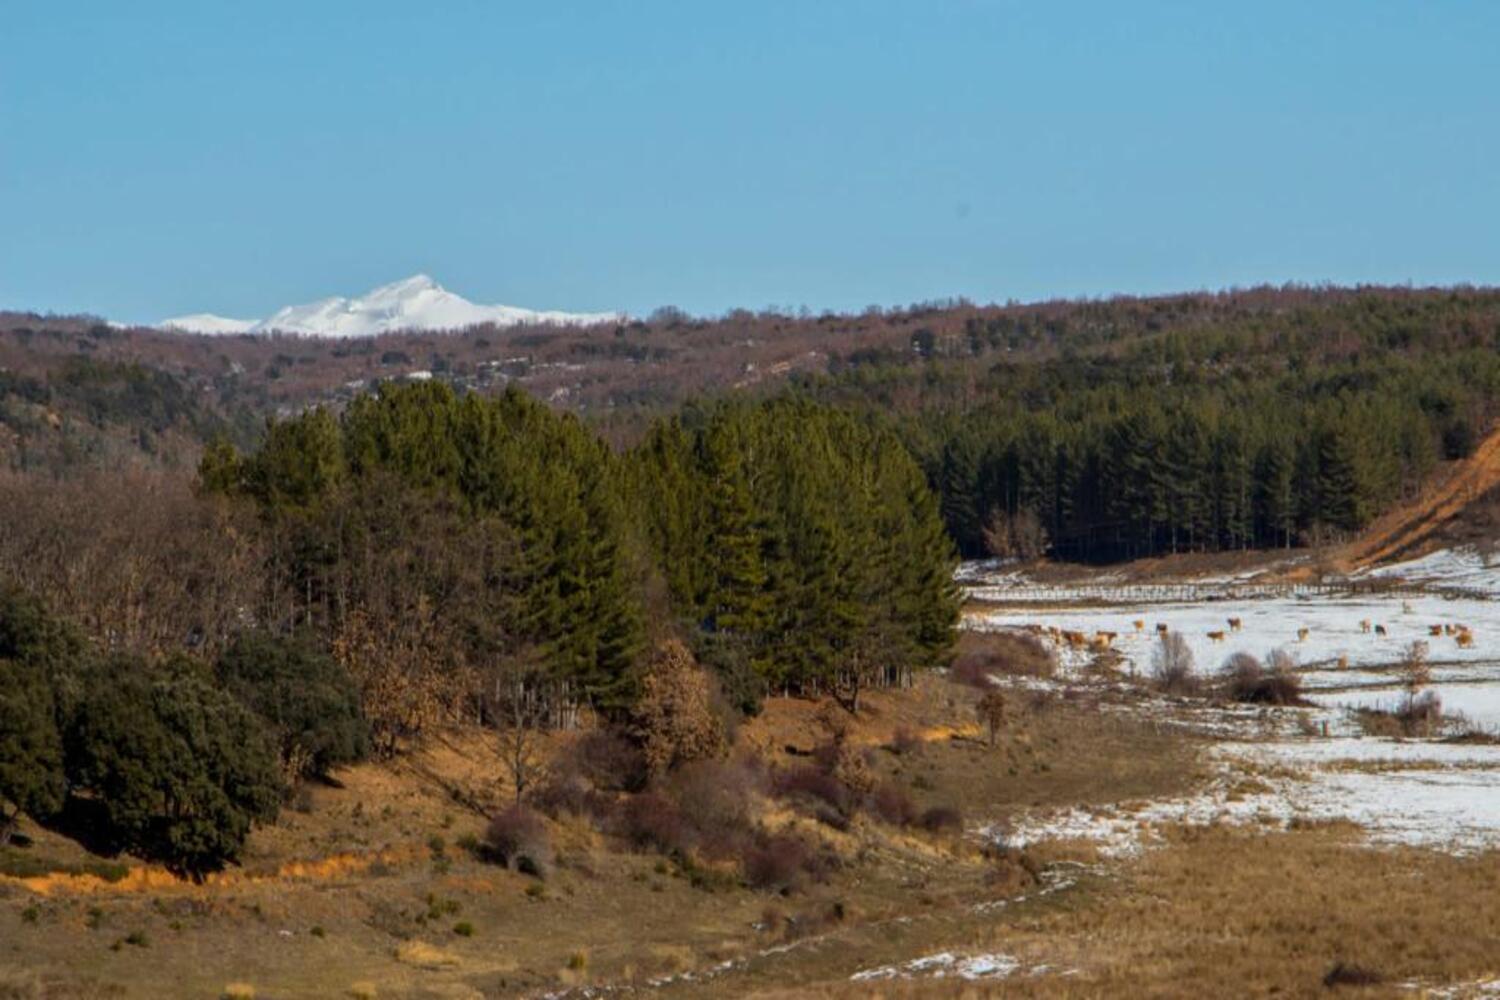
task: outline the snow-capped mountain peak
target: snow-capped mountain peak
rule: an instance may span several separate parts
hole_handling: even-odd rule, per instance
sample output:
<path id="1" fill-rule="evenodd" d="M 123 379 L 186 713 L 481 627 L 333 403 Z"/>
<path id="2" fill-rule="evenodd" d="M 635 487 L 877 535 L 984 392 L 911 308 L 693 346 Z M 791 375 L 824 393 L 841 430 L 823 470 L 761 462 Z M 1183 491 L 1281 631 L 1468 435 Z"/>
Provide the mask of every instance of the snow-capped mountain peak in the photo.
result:
<path id="1" fill-rule="evenodd" d="M 264 333 L 274 331 L 332 337 L 359 337 L 403 329 L 424 330 L 453 330 L 485 323 L 501 325 L 541 324 L 584 325 L 617 321 L 619 313 L 582 314 L 550 311 L 546 312 L 501 305 L 477 305 L 442 287 L 429 275 L 419 274 L 374 289 L 357 298 L 332 297 L 305 304 L 284 307 L 264 320 L 236 320 L 205 313 L 173 318 L 158 324 L 161 328 L 198 333 Z"/>
<path id="2" fill-rule="evenodd" d="M 164 321 L 157 325 L 161 328 L 181 332 L 189 332 L 211 334 L 236 334 L 249 332 L 258 321 L 235 319 L 208 313 L 198 313 L 178 317 Z"/>

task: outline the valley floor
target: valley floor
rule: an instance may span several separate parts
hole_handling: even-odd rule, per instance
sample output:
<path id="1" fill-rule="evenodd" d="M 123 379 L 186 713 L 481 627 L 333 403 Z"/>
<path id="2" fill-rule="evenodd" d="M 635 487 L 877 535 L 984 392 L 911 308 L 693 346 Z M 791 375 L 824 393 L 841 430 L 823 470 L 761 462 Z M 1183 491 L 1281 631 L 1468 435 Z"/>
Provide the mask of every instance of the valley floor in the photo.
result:
<path id="1" fill-rule="evenodd" d="M 274 826 L 254 833 L 243 867 L 194 885 L 135 864 L 113 872 L 58 835 L 27 826 L 32 844 L 0 856 L 0 997 L 152 997 L 831 996 L 1317 996 L 1483 996 L 1500 992 L 1500 749 L 1490 731 L 1500 725 L 1500 603 L 1488 599 L 1489 570 L 1478 558 L 1458 553 L 1385 575 L 1389 591 L 1251 594 L 1236 575 L 1193 582 L 1202 592 L 1127 592 L 1128 604 L 1087 595 L 1068 601 L 1003 567 L 971 568 L 965 581 L 977 598 L 965 622 L 974 633 L 1058 629 L 1119 632 L 1108 658 L 1060 646 L 1051 676 L 997 669 L 991 682 L 1007 696 L 1007 719 L 993 748 L 974 723 L 975 690 L 947 677 L 926 678 L 913 690 L 869 694 L 850 737 L 867 745 L 878 774 L 909 787 L 918 804 L 962 807 L 962 833 L 924 833 L 859 818 L 846 830 L 816 830 L 842 862 L 823 879 L 786 896 L 754 891 L 656 854 L 629 852 L 582 820 L 554 824 L 558 867 L 544 882 L 485 863 L 458 846 L 484 826 L 480 802 L 496 771 L 492 752 L 475 732 L 454 732 L 393 765 L 363 765 L 339 774 L 342 787 L 316 787 Z M 1148 683 L 1157 621 L 1188 637 L 1202 675 L 1212 674 L 1231 651 L 1294 650 L 1308 704 L 1281 709 L 1162 694 Z M 1347 709 L 1398 700 L 1397 660 L 1411 640 L 1430 640 L 1434 690 L 1462 719 L 1423 739 L 1371 735 Z M 788 764 L 816 741 L 814 704 L 776 699 L 737 734 L 737 751 Z M 1427 633 L 1448 622 L 1469 626 L 1472 646 Z M 803 823 L 769 800 L 762 807 L 768 822 Z M 1364 618 L 1385 625 L 1384 637 L 1359 627 Z"/>

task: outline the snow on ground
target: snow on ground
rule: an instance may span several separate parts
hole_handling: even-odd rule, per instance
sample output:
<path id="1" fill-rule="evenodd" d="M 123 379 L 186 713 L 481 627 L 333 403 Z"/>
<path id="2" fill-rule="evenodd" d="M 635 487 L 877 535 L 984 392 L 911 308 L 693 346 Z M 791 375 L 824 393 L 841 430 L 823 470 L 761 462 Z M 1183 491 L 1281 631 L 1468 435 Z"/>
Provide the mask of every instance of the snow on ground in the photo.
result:
<path id="1" fill-rule="evenodd" d="M 1437 589 L 1448 588 L 1468 590 L 1500 597 L 1500 567 L 1473 548 L 1439 550 L 1417 559 L 1385 565 L 1357 573 L 1356 579 L 1396 579 Z"/>
<path id="2" fill-rule="evenodd" d="M 1152 651 L 1158 646 L 1156 627 L 1159 622 L 1185 637 L 1200 671 L 1215 671 L 1232 652 L 1248 652 L 1260 658 L 1281 647 L 1303 664 L 1334 664 L 1343 656 L 1351 667 L 1390 665 L 1398 660 L 1411 641 L 1427 641 L 1432 664 L 1477 663 L 1500 658 L 1500 601 L 1419 596 L 1406 599 L 1373 595 L 1354 598 L 1290 599 L 1200 603 L 1175 602 L 1148 607 L 1102 606 L 1043 608 L 1004 608 L 982 611 L 969 617 L 968 626 L 981 630 L 1043 625 L 1093 636 L 1100 631 L 1116 632 L 1113 647 L 1141 672 L 1150 669 Z M 1469 625 L 1475 637 L 1471 648 L 1460 647 L 1453 636 L 1430 637 L 1430 625 Z M 1064 667 L 1082 667 L 1091 657 L 1085 650 L 1060 650 Z M 1233 616 L 1242 620 L 1242 630 L 1232 631 L 1227 620 Z M 1371 622 L 1371 632 L 1363 632 L 1361 621 Z M 1384 637 L 1373 630 L 1376 624 L 1386 628 Z M 1136 619 L 1145 623 L 1142 632 L 1134 629 Z M 1210 638 L 1210 633 L 1224 633 L 1221 641 Z"/>
<path id="3" fill-rule="evenodd" d="M 1074 808 L 1025 816 L 1009 825 L 984 828 L 980 834 L 1013 849 L 1051 840 L 1079 840 L 1094 843 L 1103 857 L 1133 857 L 1160 842 L 1160 828 L 1171 826 L 1254 825 L 1283 830 L 1294 822 L 1349 820 L 1361 826 L 1371 844 L 1420 846 L 1463 852 L 1500 844 L 1500 747 L 1332 738 L 1221 745 L 1216 751 L 1220 773 L 1207 788 L 1195 794 L 1157 801 L 1121 803 L 1097 808 Z"/>
<path id="4" fill-rule="evenodd" d="M 1500 570 L 1472 551 L 1445 551 L 1363 575 L 1400 580 L 1427 591 L 1403 594 L 1305 593 L 1217 600 L 1180 599 L 1138 604 L 1009 604 L 970 616 L 967 627 L 983 630 L 1042 626 L 1083 633 L 1116 632 L 1113 644 L 1127 672 L 1149 674 L 1159 621 L 1185 637 L 1200 673 L 1215 672 L 1233 652 L 1248 652 L 1262 659 L 1275 648 L 1295 656 L 1312 708 L 1292 709 L 1211 706 L 1140 694 L 1122 695 L 1129 685 L 1095 686 L 1110 695 L 1100 710 L 1133 713 L 1215 736 L 1216 778 L 1197 794 L 1167 800 L 1028 814 L 983 833 L 1017 848 L 1049 838 L 1094 841 L 1104 856 L 1128 856 L 1153 845 L 1163 825 L 1230 823 L 1283 827 L 1297 820 L 1349 820 L 1361 825 L 1372 844 L 1409 844 L 1459 851 L 1500 846 L 1500 746 L 1363 736 L 1347 710 L 1364 707 L 1394 708 L 1402 697 L 1398 664 L 1411 641 L 1427 642 L 1433 683 L 1447 713 L 1459 713 L 1480 729 L 1500 733 Z M 1076 683 L 1094 654 L 1060 644 L 1058 686 Z M 1032 587 L 1025 579 L 1006 580 L 998 567 L 969 575 L 992 597 Z M 1462 649 L 1450 635 L 1430 636 L 1430 627 L 1463 624 L 1473 629 L 1474 646 Z M 1230 630 L 1230 617 L 1242 619 L 1242 630 Z"/>
<path id="5" fill-rule="evenodd" d="M 1461 715 L 1474 726 L 1488 732 L 1500 732 L 1500 685 L 1494 682 L 1498 677 L 1489 682 L 1447 683 L 1437 680 L 1428 688 L 1440 696 L 1443 714 Z M 1369 708 L 1390 711 L 1399 709 L 1406 692 L 1398 683 L 1374 686 L 1364 686 L 1332 691 L 1309 691 L 1308 699 L 1324 707 L 1352 709 Z"/>
<path id="6" fill-rule="evenodd" d="M 943 978 L 950 975 L 967 980 L 1007 978 L 1021 968 L 1020 962 L 1011 956 L 1000 954 L 983 954 L 967 956 L 958 956 L 950 952 L 941 952 L 896 965 L 890 965 L 860 971 L 853 974 L 850 980 L 860 982 L 901 978 L 906 979 L 921 977 Z"/>

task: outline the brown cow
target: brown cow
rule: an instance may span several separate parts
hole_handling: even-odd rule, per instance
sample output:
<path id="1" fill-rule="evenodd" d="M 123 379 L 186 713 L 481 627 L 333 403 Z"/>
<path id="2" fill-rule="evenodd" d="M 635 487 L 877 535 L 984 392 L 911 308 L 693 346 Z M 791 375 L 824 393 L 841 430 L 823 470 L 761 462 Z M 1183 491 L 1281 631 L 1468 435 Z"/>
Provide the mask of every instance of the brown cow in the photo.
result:
<path id="1" fill-rule="evenodd" d="M 1242 630 L 1242 619 L 1238 617 L 1227 618 L 1227 623 L 1231 631 L 1237 632 Z"/>
<path id="2" fill-rule="evenodd" d="M 1157 623 L 1156 630 L 1159 635 L 1165 635 L 1169 630 L 1167 624 L 1163 623 Z"/>
<path id="3" fill-rule="evenodd" d="M 1461 648 L 1468 648 L 1472 647 L 1474 640 L 1473 633 L 1466 628 L 1459 630 L 1455 637 L 1457 645 Z"/>
<path id="4" fill-rule="evenodd" d="M 1338 657 L 1337 664 L 1337 668 L 1340 670 L 1344 670 L 1348 668 L 1349 661 L 1348 660 L 1348 656 L 1342 654 Z"/>
<path id="5" fill-rule="evenodd" d="M 1299 643 L 1300 642 L 1306 641 L 1310 632 L 1309 628 L 1304 627 L 1298 629 L 1297 634 Z"/>
<path id="6" fill-rule="evenodd" d="M 1143 631 L 1145 622 L 1142 620 L 1135 620 L 1132 622 L 1135 632 L 1139 633 Z"/>
<path id="7" fill-rule="evenodd" d="M 1224 641 L 1226 636 L 1224 631 L 1220 630 L 1221 631 L 1210 631 L 1206 633 L 1208 638 L 1212 641 L 1217 643 Z"/>
<path id="8" fill-rule="evenodd" d="M 1443 635 L 1443 626 L 1439 625 L 1429 625 L 1429 635 L 1434 637 Z"/>

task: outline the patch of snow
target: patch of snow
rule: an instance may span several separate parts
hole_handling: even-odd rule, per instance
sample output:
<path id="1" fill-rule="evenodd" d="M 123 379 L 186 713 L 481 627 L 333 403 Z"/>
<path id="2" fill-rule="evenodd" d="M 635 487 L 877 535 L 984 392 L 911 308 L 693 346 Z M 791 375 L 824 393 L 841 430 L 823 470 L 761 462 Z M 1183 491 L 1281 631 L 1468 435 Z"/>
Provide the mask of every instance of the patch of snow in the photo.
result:
<path id="1" fill-rule="evenodd" d="M 1442 711 L 1446 715 L 1460 714 L 1476 726 L 1489 731 L 1500 730 L 1500 685 L 1493 683 L 1445 683 L 1437 679 L 1423 690 L 1434 691 L 1441 700 Z M 1328 692 L 1310 690 L 1308 698 L 1321 706 L 1350 709 L 1370 708 L 1391 711 L 1398 710 L 1405 696 L 1405 689 L 1397 683 L 1375 686 L 1364 686 Z"/>
<path id="2" fill-rule="evenodd" d="M 257 321 L 230 318 L 208 313 L 199 313 L 177 317 L 162 321 L 157 327 L 177 332 L 226 335 L 240 334 L 250 332 L 256 325 Z"/>
<path id="3" fill-rule="evenodd" d="M 1356 574 L 1357 578 L 1397 580 L 1437 589 L 1449 588 L 1500 596 L 1500 565 L 1493 565 L 1473 547 L 1463 547 L 1456 549 L 1440 549 L 1419 558 L 1369 569 Z"/>
<path id="4" fill-rule="evenodd" d="M 1021 963 L 1013 957 L 999 953 L 959 956 L 949 952 L 941 952 L 909 961 L 900 965 L 890 965 L 857 972 L 850 977 L 851 981 L 861 982 L 902 978 L 907 979 L 919 977 L 944 978 L 950 975 L 967 980 L 997 979 L 1009 977 L 1021 968 Z"/>

